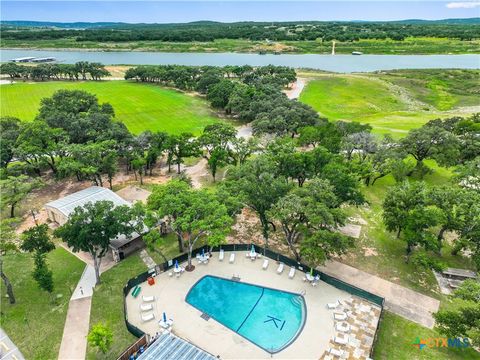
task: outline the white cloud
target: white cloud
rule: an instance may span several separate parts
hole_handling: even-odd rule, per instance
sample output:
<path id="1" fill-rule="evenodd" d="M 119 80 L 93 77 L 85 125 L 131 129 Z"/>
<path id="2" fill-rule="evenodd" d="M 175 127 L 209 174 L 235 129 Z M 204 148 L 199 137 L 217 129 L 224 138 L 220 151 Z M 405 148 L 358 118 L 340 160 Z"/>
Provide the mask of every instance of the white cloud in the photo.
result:
<path id="1" fill-rule="evenodd" d="M 479 7 L 480 7 L 480 1 L 473 1 L 471 2 L 451 2 L 446 5 L 447 8 L 453 9 L 457 9 L 461 8 L 468 9 Z"/>

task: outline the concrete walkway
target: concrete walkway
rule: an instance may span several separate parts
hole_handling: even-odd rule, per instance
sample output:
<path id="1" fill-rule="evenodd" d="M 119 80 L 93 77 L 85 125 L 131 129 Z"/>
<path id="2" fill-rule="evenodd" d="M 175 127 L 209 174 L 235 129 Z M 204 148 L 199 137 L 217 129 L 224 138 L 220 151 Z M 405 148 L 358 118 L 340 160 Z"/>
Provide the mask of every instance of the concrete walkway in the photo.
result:
<path id="1" fill-rule="evenodd" d="M 86 337 L 87 337 L 89 329 L 89 325 L 92 296 L 81 298 L 70 301 L 61 344 L 58 359 L 61 360 L 70 360 L 85 359 L 86 355 L 87 341 Z"/>
<path id="2" fill-rule="evenodd" d="M 142 249 L 140 252 L 140 257 L 147 267 L 149 269 L 155 268 L 156 264 L 154 260 L 153 260 L 145 249 Z"/>
<path id="3" fill-rule="evenodd" d="M 61 360 L 70 360 L 85 359 L 87 344 L 87 338 L 89 327 L 91 304 L 94 289 L 96 281 L 94 266 L 87 264 L 74 292 L 70 300 L 66 319 L 58 358 Z"/>
<path id="4" fill-rule="evenodd" d="M 74 300 L 93 296 L 93 290 L 95 286 L 96 282 L 95 271 L 93 266 L 87 264 L 81 277 L 74 291 L 70 300 Z"/>
<path id="5" fill-rule="evenodd" d="M 428 328 L 433 328 L 434 324 L 433 313 L 439 310 L 440 301 L 404 287 L 339 262 L 335 261 L 329 261 L 324 266 L 317 269 L 346 282 L 385 298 L 385 309 Z"/>
<path id="6" fill-rule="evenodd" d="M 5 360 L 23 360 L 25 359 L 19 350 L 13 342 L 8 336 L 3 329 L 0 328 L 0 359 Z"/>

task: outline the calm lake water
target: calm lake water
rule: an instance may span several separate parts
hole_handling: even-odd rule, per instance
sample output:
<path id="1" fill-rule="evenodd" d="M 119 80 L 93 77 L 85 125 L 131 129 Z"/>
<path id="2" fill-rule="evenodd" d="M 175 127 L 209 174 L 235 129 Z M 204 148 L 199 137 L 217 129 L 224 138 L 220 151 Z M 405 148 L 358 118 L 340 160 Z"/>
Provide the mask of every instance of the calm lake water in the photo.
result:
<path id="1" fill-rule="evenodd" d="M 473 69 L 480 69 L 480 55 L 363 55 L 359 56 L 345 55 L 287 54 L 276 55 L 270 54 L 265 55 L 253 54 L 223 53 L 173 53 L 151 52 L 114 52 L 92 51 L 53 51 L 21 50 L 1 50 L 0 59 L 4 61 L 20 57 L 43 57 L 54 56 L 59 62 L 70 63 L 81 61 L 99 62 L 108 65 L 124 64 L 135 65 L 152 65 L 169 64 L 192 65 L 212 65 L 216 66 L 233 65 L 245 65 L 260 66 L 270 64 L 288 66 L 296 68 L 308 68 L 338 72 L 367 72 L 381 70 L 405 69 L 450 68 Z"/>

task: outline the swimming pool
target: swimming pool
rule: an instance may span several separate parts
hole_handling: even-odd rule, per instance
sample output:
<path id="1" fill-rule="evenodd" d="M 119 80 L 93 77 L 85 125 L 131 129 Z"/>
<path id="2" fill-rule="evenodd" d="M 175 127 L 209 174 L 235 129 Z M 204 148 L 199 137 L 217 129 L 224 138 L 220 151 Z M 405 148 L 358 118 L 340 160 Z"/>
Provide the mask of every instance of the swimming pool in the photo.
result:
<path id="1" fill-rule="evenodd" d="M 214 276 L 208 275 L 200 279 L 190 290 L 186 297 L 186 302 L 193 306 L 233 331 L 270 353 L 277 353 L 292 343 L 301 332 L 306 318 L 306 305 L 302 295 L 226 279 Z"/>

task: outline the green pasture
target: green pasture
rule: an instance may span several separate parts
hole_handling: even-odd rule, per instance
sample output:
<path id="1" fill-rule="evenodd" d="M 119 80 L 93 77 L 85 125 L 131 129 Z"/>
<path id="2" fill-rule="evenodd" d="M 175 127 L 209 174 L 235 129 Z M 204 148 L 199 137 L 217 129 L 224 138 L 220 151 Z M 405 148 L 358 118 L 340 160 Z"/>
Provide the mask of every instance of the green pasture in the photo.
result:
<path id="1" fill-rule="evenodd" d="M 469 112 L 461 112 L 458 107 L 479 105 L 478 97 L 474 94 L 480 90 L 480 85 L 478 81 L 479 71 L 458 70 L 432 71 L 415 70 L 417 71 L 401 71 L 378 74 L 366 74 L 358 75 L 339 74 L 301 73 L 300 76 L 311 77 L 300 96 L 300 101 L 310 105 L 322 115 L 333 121 L 338 120 L 353 121 L 372 124 L 374 133 L 384 134 L 388 133 L 395 137 L 404 137 L 409 130 L 419 127 L 430 120 L 455 116 L 468 116 Z"/>
<path id="2" fill-rule="evenodd" d="M 32 255 L 27 253 L 9 254 L 3 256 L 3 269 L 12 283 L 16 300 L 15 305 L 10 305 L 7 299 L 3 281 L 1 283 L 1 326 L 16 344 L 26 359 L 56 359 L 60 348 L 67 311 L 70 298 L 84 269 L 85 265 L 82 261 L 59 246 L 55 250 L 48 254 L 47 259 L 48 264 L 53 273 L 54 291 L 52 295 L 40 289 L 31 275 L 34 267 Z"/>
<path id="3" fill-rule="evenodd" d="M 0 116 L 13 116 L 25 121 L 30 121 L 34 119 L 38 111 L 41 99 L 50 96 L 56 91 L 61 89 L 76 90 L 83 90 L 95 94 L 101 102 L 109 102 L 114 108 L 117 120 L 123 122 L 133 134 L 137 134 L 145 130 L 158 131 L 166 131 L 173 134 L 184 132 L 191 132 L 198 135 L 206 125 L 211 124 L 218 120 L 209 108 L 206 102 L 197 97 L 151 84 L 140 84 L 126 81 L 78 82 L 60 82 L 21 82 L 8 85 L 2 85 L 0 89 Z"/>
<path id="4" fill-rule="evenodd" d="M 365 117 L 387 112 L 406 110 L 405 106 L 398 98 L 391 94 L 387 86 L 377 81 L 366 78 L 354 77 L 347 75 L 344 76 L 331 74 L 323 76 L 308 83 L 300 96 L 300 100 L 310 105 L 323 115 L 333 120 L 344 119 L 349 119 L 354 120 L 358 118 Z"/>

